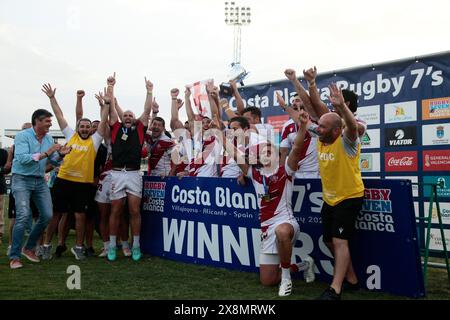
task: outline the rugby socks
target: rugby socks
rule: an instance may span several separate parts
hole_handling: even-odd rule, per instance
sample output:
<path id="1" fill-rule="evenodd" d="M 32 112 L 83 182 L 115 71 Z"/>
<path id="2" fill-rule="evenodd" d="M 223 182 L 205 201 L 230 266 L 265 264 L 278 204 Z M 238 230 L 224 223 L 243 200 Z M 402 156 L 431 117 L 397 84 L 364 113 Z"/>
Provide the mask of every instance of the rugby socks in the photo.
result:
<path id="1" fill-rule="evenodd" d="M 138 247 L 140 247 L 140 236 L 133 236 L 133 248 Z"/>
<path id="2" fill-rule="evenodd" d="M 295 264 L 291 264 L 290 268 L 293 273 L 301 271 L 305 271 L 309 266 L 309 262 L 305 261 L 302 261 L 302 262 Z"/>
<path id="3" fill-rule="evenodd" d="M 107 250 L 108 250 L 110 243 L 110 241 L 105 241 L 107 242 L 103 242 L 104 245 L 104 249 Z"/>
<path id="4" fill-rule="evenodd" d="M 281 263 L 281 268 L 282 272 L 281 277 L 283 279 L 291 279 L 290 270 L 290 263 L 285 264 Z"/>
<path id="5" fill-rule="evenodd" d="M 113 235 L 110 235 L 110 247 L 112 248 L 116 248 L 116 246 L 117 236 Z"/>
<path id="6" fill-rule="evenodd" d="M 129 248 L 129 244 L 128 241 L 122 241 L 122 248 L 125 249 Z"/>

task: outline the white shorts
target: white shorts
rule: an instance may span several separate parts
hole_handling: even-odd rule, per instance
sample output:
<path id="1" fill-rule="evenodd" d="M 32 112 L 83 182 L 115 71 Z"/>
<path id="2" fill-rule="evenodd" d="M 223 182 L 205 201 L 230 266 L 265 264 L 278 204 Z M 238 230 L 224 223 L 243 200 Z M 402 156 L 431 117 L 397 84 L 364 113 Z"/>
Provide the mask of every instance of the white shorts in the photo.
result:
<path id="1" fill-rule="evenodd" d="M 110 204 L 111 202 L 110 196 L 111 190 L 111 171 L 107 171 L 109 172 L 102 173 L 100 176 L 101 180 L 99 180 L 95 197 L 95 202 Z"/>
<path id="2" fill-rule="evenodd" d="M 142 198 L 142 188 L 143 184 L 142 181 L 142 177 L 139 170 L 131 171 L 119 171 L 111 170 L 111 186 L 110 201 L 125 198 L 129 193 L 137 197 Z"/>
<path id="3" fill-rule="evenodd" d="M 300 179 L 320 179 L 320 175 L 319 171 L 304 171 L 306 172 L 300 171 L 296 171 L 295 174 L 295 178 Z"/>
<path id="4" fill-rule="evenodd" d="M 292 240 L 292 246 L 295 242 L 299 234 L 300 230 L 299 225 L 296 219 L 293 216 L 291 219 L 277 222 L 272 225 L 267 229 L 266 234 L 262 234 L 261 238 L 260 259 L 260 265 L 278 265 L 280 262 L 278 252 L 275 230 L 277 226 L 284 223 L 288 223 L 292 225 L 294 229 L 294 234 Z"/>

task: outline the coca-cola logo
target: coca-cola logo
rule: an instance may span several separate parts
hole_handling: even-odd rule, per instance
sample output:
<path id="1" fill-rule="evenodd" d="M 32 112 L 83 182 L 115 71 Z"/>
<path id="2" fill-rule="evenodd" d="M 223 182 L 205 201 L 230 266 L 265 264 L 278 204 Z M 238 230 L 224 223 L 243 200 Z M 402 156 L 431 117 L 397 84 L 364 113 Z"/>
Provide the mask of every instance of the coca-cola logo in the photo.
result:
<path id="1" fill-rule="evenodd" d="M 385 170 L 389 172 L 404 171 L 417 171 L 417 167 L 418 163 L 417 158 L 417 152 L 411 151 L 405 152 L 389 152 L 385 153 Z"/>
<path id="2" fill-rule="evenodd" d="M 388 162 L 388 166 L 412 166 L 413 164 L 413 157 L 410 157 L 406 156 L 398 159 L 394 157 L 389 158 Z"/>

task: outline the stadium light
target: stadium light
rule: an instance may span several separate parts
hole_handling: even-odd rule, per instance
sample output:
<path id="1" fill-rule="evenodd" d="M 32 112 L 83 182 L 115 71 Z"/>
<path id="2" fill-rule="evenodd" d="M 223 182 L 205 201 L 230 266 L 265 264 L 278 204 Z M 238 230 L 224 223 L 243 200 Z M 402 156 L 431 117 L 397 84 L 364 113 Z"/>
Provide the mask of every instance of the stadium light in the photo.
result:
<path id="1" fill-rule="evenodd" d="M 233 58 L 233 64 L 240 64 L 241 56 L 241 27 L 247 25 L 251 24 L 251 11 L 250 7 L 239 6 L 235 1 L 228 2 L 228 0 L 225 4 L 225 11 L 224 9 L 225 17 L 225 22 L 226 24 L 234 27 L 234 35 Z"/>

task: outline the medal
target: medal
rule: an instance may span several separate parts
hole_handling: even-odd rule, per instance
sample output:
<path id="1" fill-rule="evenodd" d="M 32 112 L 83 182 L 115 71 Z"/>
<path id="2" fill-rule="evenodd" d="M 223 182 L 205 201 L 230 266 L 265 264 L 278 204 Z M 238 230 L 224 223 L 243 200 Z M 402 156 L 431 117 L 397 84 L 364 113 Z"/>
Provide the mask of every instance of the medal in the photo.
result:
<path id="1" fill-rule="evenodd" d="M 270 201 L 271 199 L 271 198 L 269 194 L 265 194 L 262 196 L 262 200 L 266 202 Z"/>
<path id="2" fill-rule="evenodd" d="M 123 134 L 121 138 L 123 141 L 127 141 L 128 138 L 127 131 L 129 129 L 125 128 L 122 127 L 122 130 Z"/>

